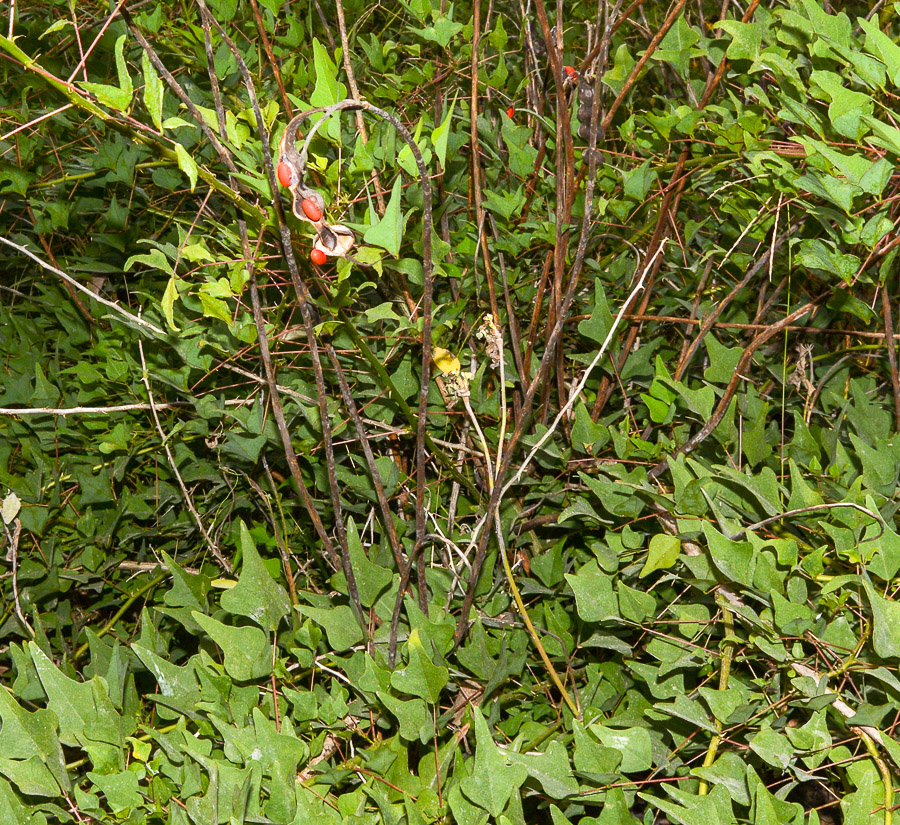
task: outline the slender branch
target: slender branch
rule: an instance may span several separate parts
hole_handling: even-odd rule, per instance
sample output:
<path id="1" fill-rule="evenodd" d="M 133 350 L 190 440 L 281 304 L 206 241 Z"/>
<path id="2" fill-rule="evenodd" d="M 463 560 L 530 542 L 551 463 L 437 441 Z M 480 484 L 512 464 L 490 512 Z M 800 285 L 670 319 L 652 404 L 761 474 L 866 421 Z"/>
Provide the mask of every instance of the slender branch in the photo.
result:
<path id="1" fill-rule="evenodd" d="M 98 295 L 61 270 L 47 263 L 25 247 L 15 243 L 4 237 L 0 236 L 0 242 L 14 249 L 32 259 L 42 267 L 56 275 L 75 288 L 87 295 L 93 300 L 111 309 L 142 329 L 146 329 L 161 337 L 166 337 L 166 333 L 158 327 L 132 314 L 119 305 Z"/>

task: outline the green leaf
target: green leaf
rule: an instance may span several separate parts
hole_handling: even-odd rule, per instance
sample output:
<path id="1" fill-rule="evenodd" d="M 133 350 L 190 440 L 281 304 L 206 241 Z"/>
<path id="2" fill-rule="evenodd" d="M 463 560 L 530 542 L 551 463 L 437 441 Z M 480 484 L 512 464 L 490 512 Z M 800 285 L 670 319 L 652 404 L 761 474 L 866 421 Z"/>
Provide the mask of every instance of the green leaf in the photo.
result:
<path id="1" fill-rule="evenodd" d="M 727 384 L 732 378 L 743 351 L 740 346 L 728 347 L 723 345 L 710 333 L 705 336 L 704 341 L 708 355 L 709 365 L 704 372 L 704 377 L 708 382 Z"/>
<path id="2" fill-rule="evenodd" d="M 525 202 L 525 196 L 521 186 L 512 191 L 506 191 L 499 193 L 493 190 L 485 190 L 484 195 L 484 203 L 485 207 L 498 214 L 508 221 L 516 213 L 521 209 Z"/>
<path id="3" fill-rule="evenodd" d="M 405 224 L 405 220 L 401 213 L 401 196 L 402 184 L 399 176 L 395 181 L 389 202 L 380 221 L 367 229 L 364 234 L 365 242 L 386 249 L 393 257 L 399 257 L 400 250 Z"/>
<path id="4" fill-rule="evenodd" d="M 648 556 L 639 575 L 642 578 L 659 569 L 668 569 L 676 563 L 681 551 L 681 542 L 679 538 L 663 534 L 656 534 L 651 537 L 649 545 Z"/>
<path id="5" fill-rule="evenodd" d="M 124 48 L 126 37 L 123 33 L 117 40 L 114 49 L 119 86 L 123 92 L 127 94 L 130 100 L 133 95 L 133 84 L 128 71 L 124 55 Z"/>
<path id="6" fill-rule="evenodd" d="M 451 123 L 458 95 L 458 92 L 446 113 L 440 125 L 433 130 L 431 137 L 431 141 L 442 168 L 446 167 L 446 155 Z"/>
<path id="7" fill-rule="evenodd" d="M 527 778 L 528 772 L 523 764 L 510 764 L 509 756 L 500 750 L 494 742 L 479 706 L 471 706 L 476 737 L 476 745 L 474 774 L 462 780 L 461 785 L 462 791 L 471 802 L 488 811 L 493 817 L 499 817 L 513 793 Z"/>
<path id="8" fill-rule="evenodd" d="M 419 173 L 417 164 L 411 147 L 404 142 L 404 144 L 397 156 L 397 164 L 412 177 L 417 178 Z M 420 118 L 413 139 L 423 157 L 423 161 L 427 167 L 431 158 L 430 149 L 422 144 L 421 137 L 424 124 L 424 118 Z"/>
<path id="9" fill-rule="evenodd" d="M 54 798 L 60 796 L 60 789 L 55 778 L 44 764 L 39 756 L 33 756 L 23 760 L 15 760 L 0 756 L 0 773 L 6 777 L 21 794 Z"/>
<path id="10" fill-rule="evenodd" d="M 225 301 L 211 296 L 205 292 L 200 292 L 198 296 L 200 300 L 203 311 L 203 316 L 208 317 L 215 318 L 222 321 L 227 324 L 231 324 L 232 316 Z"/>
<path id="11" fill-rule="evenodd" d="M 655 615 L 657 608 L 656 599 L 652 594 L 628 587 L 621 579 L 617 584 L 618 599 L 620 612 L 623 618 L 637 623 L 641 623 L 648 618 Z"/>
<path id="12" fill-rule="evenodd" d="M 105 775 L 94 772 L 88 772 L 87 776 L 96 786 L 102 790 L 111 809 L 116 814 L 140 807 L 144 800 L 141 794 L 138 775 L 134 771 L 126 770 L 115 774 Z"/>
<path id="13" fill-rule="evenodd" d="M 621 92 L 636 62 L 632 56 L 626 44 L 622 43 L 617 49 L 614 58 L 614 63 L 613 68 L 606 72 L 602 78 L 602 82 L 606 85 L 617 95 Z"/>
<path id="14" fill-rule="evenodd" d="M 59 723 L 59 739 L 63 744 L 73 746 L 84 745 L 86 739 L 91 738 L 86 735 L 86 727 L 93 723 L 114 721 L 119 718 L 104 688 L 94 679 L 87 682 L 78 682 L 64 675 L 34 642 L 27 642 L 27 647 L 48 698 L 48 709 L 54 713 Z"/>
<path id="15" fill-rule="evenodd" d="M 319 42 L 317 38 L 313 38 L 314 63 L 316 78 L 315 88 L 310 98 L 310 102 L 314 107 L 327 106 L 346 98 L 346 87 L 337 81 L 337 68 L 324 46 Z"/>
<path id="16" fill-rule="evenodd" d="M 631 727 L 623 729 L 615 729 L 599 724 L 592 724 L 589 728 L 604 746 L 617 751 L 621 754 L 622 760 L 619 770 L 623 773 L 638 773 L 650 769 L 652 762 L 651 736 L 645 727 Z"/>
<path id="17" fill-rule="evenodd" d="M 900 46 L 890 37 L 880 30 L 875 20 L 870 20 L 860 17 L 856 21 L 866 34 L 865 43 L 865 49 L 871 54 L 879 58 L 887 67 L 889 76 L 895 87 L 900 87 Z"/>
<path id="18" fill-rule="evenodd" d="M 200 698 L 200 692 L 196 674 L 193 665 L 178 666 L 161 657 L 145 646 L 135 642 L 131 646 L 132 650 L 157 681 L 160 694 L 165 697 L 176 698 L 188 705 Z"/>
<path id="19" fill-rule="evenodd" d="M 438 703 L 442 691 L 449 679 L 449 672 L 447 668 L 433 663 L 420 638 L 419 628 L 415 627 L 410 633 L 407 648 L 409 661 L 406 667 L 395 671 L 391 675 L 391 684 L 395 689 L 424 699 L 433 704 Z"/>
<path id="20" fill-rule="evenodd" d="M 600 448 L 609 441 L 609 431 L 607 426 L 594 422 L 591 417 L 586 405 L 581 400 L 575 406 L 575 418 L 571 432 L 572 447 L 579 452 L 593 455 L 595 449 Z"/>
<path id="21" fill-rule="evenodd" d="M 257 551 L 252 537 L 244 522 L 239 521 L 240 546 L 242 555 L 242 565 L 237 585 L 223 593 L 221 600 L 222 608 L 233 614 L 248 617 L 265 630 L 276 631 L 282 619 L 291 614 L 291 602 L 285 589 L 272 578 Z"/>
<path id="22" fill-rule="evenodd" d="M 223 651 L 225 671 L 237 681 L 250 681 L 268 676 L 272 670 L 272 648 L 264 631 L 254 627 L 235 627 L 226 625 L 197 611 L 193 611 L 192 616 Z"/>
<path id="23" fill-rule="evenodd" d="M 350 608 L 346 605 L 339 605 L 326 609 L 303 605 L 298 605 L 296 609 L 301 615 L 308 616 L 325 630 L 329 644 L 334 652 L 343 651 L 363 641 L 364 635 Z"/>
<path id="24" fill-rule="evenodd" d="M 80 82 L 79 85 L 89 92 L 94 95 L 101 104 L 117 111 L 123 113 L 128 109 L 131 101 L 132 95 L 115 86 L 105 84 L 90 82 Z"/>
<path id="25" fill-rule="evenodd" d="M 434 42 L 442 49 L 446 49 L 454 36 L 463 30 L 463 24 L 452 20 L 452 13 L 453 5 L 451 4 L 450 9 L 451 13 L 438 15 L 433 25 L 418 29 L 411 29 L 411 31 L 420 35 L 423 39 Z"/>
<path id="26" fill-rule="evenodd" d="M 297 796 L 295 790 L 298 763 L 307 757 L 308 749 L 305 743 L 292 733 L 290 728 L 280 732 L 276 727 L 275 721 L 266 718 L 258 708 L 253 708 L 252 717 L 263 771 L 271 777 L 272 781 L 269 787 L 269 800 L 266 806 L 266 816 L 277 822 L 289 823 L 294 819 L 297 807 Z"/>
<path id="27" fill-rule="evenodd" d="M 788 739 L 782 734 L 776 733 L 766 721 L 761 727 L 759 732 L 749 740 L 750 748 L 767 763 L 781 770 L 786 770 L 793 759 L 794 751 Z"/>
<path id="28" fill-rule="evenodd" d="M 876 592 L 869 579 L 866 575 L 862 581 L 872 609 L 874 625 L 873 630 L 873 639 L 875 651 L 879 657 L 886 659 L 900 658 L 900 603 L 883 597 Z"/>
<path id="29" fill-rule="evenodd" d="M 394 575 L 392 571 L 371 562 L 363 549 L 355 523 L 354 519 L 348 518 L 346 527 L 347 535 L 348 549 L 361 603 L 365 607 L 372 607 L 380 596 L 394 580 Z"/>
<path id="30" fill-rule="evenodd" d="M 8 760 L 20 760 L 37 759 L 41 764 L 46 766 L 58 786 L 51 795 L 56 795 L 59 788 L 67 792 L 71 792 L 71 783 L 65 767 L 65 762 L 60 742 L 56 732 L 58 721 L 54 713 L 46 709 L 38 709 L 31 713 L 20 706 L 6 690 L 0 690 L 0 719 L 2 723 L 0 730 L 0 753 Z"/>
<path id="31" fill-rule="evenodd" d="M 525 767 L 530 777 L 538 781 L 547 795 L 554 799 L 560 799 L 577 794 L 579 790 L 579 786 L 572 773 L 566 748 L 561 742 L 552 742 L 544 753 L 531 754 L 509 753 L 507 758 L 512 765 L 520 764 Z"/>
<path id="32" fill-rule="evenodd" d="M 144 80 L 143 101 L 157 130 L 162 132 L 164 128 L 162 113 L 164 90 L 162 83 L 146 51 L 142 51 L 142 72 Z"/>
<path id="33" fill-rule="evenodd" d="M 605 292 L 600 278 L 595 278 L 594 283 L 595 298 L 590 318 L 580 322 L 578 326 L 578 333 L 602 345 L 608 334 L 614 319 L 609 307 Z"/>
<path id="34" fill-rule="evenodd" d="M 575 747 L 574 758 L 574 765 L 579 772 L 586 773 L 601 774 L 612 773 L 617 770 L 622 760 L 621 754 L 619 750 L 599 744 L 578 720 L 572 720 Z"/>
<path id="35" fill-rule="evenodd" d="M 566 573 L 565 577 L 575 594 L 578 615 L 584 622 L 599 622 L 617 618 L 619 614 L 617 600 L 612 588 L 611 578 L 600 570 L 596 560 L 591 560 L 580 568 L 576 574 Z"/>
<path id="36" fill-rule="evenodd" d="M 726 19 L 715 23 L 713 27 L 722 29 L 732 37 L 726 53 L 727 57 L 731 60 L 758 60 L 765 27 L 762 22 L 746 23 L 735 20 Z"/>
<path id="37" fill-rule="evenodd" d="M 376 694 L 379 699 L 398 721 L 400 725 L 399 732 L 400 737 L 408 741 L 418 740 L 422 731 L 432 729 L 432 717 L 425 702 L 419 698 L 408 700 L 402 700 L 385 691 L 377 691 Z"/>
<path id="38" fill-rule="evenodd" d="M 190 192 L 195 190 L 199 172 L 198 165 L 183 146 L 179 143 L 175 143 L 175 151 L 177 160 L 179 167 L 187 176 L 190 182 Z"/>

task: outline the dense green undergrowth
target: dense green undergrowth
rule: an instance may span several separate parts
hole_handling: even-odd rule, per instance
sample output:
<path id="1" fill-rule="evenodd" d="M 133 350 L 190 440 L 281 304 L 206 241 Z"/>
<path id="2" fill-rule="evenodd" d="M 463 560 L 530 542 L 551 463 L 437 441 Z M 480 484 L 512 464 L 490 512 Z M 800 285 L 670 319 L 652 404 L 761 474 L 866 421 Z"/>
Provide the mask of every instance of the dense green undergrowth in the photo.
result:
<path id="1" fill-rule="evenodd" d="M 895 350 L 900 58 L 895 4 L 791 2 L 558 3 L 343 2 L 211 2 L 196 4 L 16 3 L 6 10 L 0 46 L 0 487 L 3 563 L 0 611 L 0 821 L 11 822 L 241 823 L 399 825 L 505 823 L 889 823 L 900 756 L 900 607 L 897 602 L 900 387 Z M 428 173 L 427 187 L 402 132 L 372 113 L 333 113 L 309 142 L 307 182 L 325 197 L 327 220 L 355 231 L 353 258 L 310 264 L 311 227 L 272 205 L 281 136 L 291 116 L 350 97 L 355 81 L 362 99 L 398 118 L 414 138 Z M 352 81 L 341 50 L 342 27 L 349 39 Z M 435 273 L 422 262 L 430 231 Z"/>

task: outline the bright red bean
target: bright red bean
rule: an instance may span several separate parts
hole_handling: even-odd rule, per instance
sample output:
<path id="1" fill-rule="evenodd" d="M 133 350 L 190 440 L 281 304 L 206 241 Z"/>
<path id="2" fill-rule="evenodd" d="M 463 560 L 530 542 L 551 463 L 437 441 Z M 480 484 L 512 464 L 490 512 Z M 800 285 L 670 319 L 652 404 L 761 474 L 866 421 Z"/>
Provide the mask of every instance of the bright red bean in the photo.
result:
<path id="1" fill-rule="evenodd" d="M 316 202 L 309 198 L 305 198 L 301 203 L 301 207 L 308 218 L 312 221 L 319 221 L 322 217 L 322 212 L 316 203 Z"/>
<path id="2" fill-rule="evenodd" d="M 327 259 L 326 253 L 319 249 L 313 249 L 310 254 L 310 258 L 313 263 L 319 266 L 324 265 Z"/>
<path id="3" fill-rule="evenodd" d="M 288 188 L 292 182 L 293 174 L 291 166 L 285 161 L 280 161 L 277 166 L 277 176 L 281 185 Z"/>
<path id="4" fill-rule="evenodd" d="M 571 77 L 575 75 L 576 75 L 576 73 L 575 69 L 571 66 L 565 65 L 564 69 L 567 75 Z"/>
<path id="5" fill-rule="evenodd" d="M 514 107 L 510 106 L 507 110 L 507 115 L 511 120 L 514 116 L 515 112 Z"/>

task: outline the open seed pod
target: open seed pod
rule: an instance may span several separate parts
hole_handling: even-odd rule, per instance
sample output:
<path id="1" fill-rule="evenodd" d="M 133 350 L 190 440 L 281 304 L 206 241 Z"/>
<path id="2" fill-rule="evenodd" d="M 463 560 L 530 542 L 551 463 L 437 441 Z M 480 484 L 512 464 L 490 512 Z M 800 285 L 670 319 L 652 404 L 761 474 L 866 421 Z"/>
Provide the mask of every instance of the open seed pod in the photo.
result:
<path id="1" fill-rule="evenodd" d="M 341 224 L 329 225 L 320 222 L 317 226 L 318 233 L 313 245 L 313 250 L 319 250 L 329 257 L 346 257 L 355 245 L 355 236 L 349 228 Z"/>

